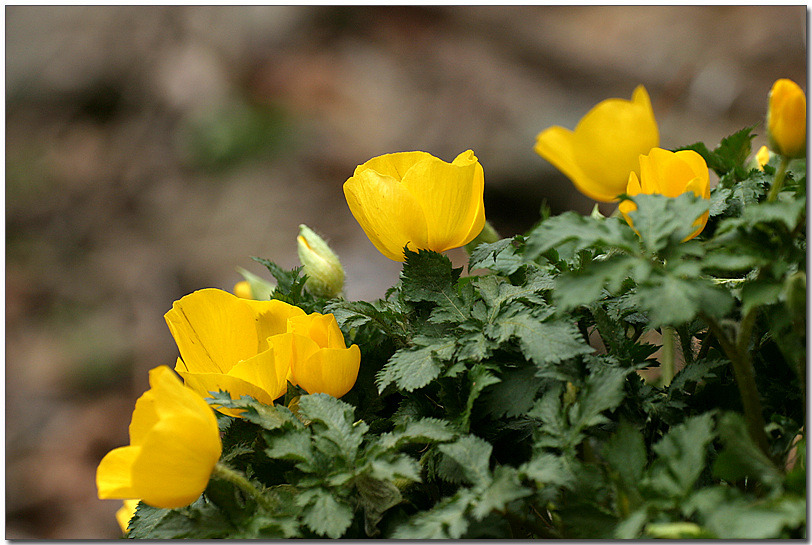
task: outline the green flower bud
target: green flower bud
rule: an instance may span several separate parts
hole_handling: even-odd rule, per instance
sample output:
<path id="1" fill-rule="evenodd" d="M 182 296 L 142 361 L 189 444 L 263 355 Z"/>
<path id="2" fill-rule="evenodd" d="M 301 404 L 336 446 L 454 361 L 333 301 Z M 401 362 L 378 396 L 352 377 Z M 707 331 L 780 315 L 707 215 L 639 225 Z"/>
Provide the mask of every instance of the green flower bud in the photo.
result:
<path id="1" fill-rule="evenodd" d="M 310 292 L 317 297 L 332 298 L 336 297 L 342 293 L 345 276 L 344 270 L 337 256 L 322 238 L 302 223 L 297 239 L 299 259 L 308 278 L 305 285 Z"/>
<path id="2" fill-rule="evenodd" d="M 262 301 L 266 301 L 271 299 L 272 294 L 276 287 L 274 283 L 269 281 L 254 274 L 241 267 L 236 267 L 236 269 L 244 279 L 236 284 L 233 290 L 234 294 L 242 298 Z"/>

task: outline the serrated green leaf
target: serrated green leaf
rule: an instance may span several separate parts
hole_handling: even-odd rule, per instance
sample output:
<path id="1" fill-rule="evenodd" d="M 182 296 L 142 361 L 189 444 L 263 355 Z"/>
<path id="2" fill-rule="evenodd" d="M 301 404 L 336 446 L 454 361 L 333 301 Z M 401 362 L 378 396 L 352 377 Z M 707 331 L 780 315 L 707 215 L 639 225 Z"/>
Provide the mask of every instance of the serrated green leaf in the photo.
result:
<path id="1" fill-rule="evenodd" d="M 512 239 L 503 239 L 491 244 L 481 244 L 477 246 L 471 254 L 468 266 L 469 270 L 481 268 L 486 268 L 498 273 L 505 275 L 511 275 L 524 265 L 524 259 L 515 253 L 516 238 Z"/>
<path id="2" fill-rule="evenodd" d="M 652 447 L 658 458 L 651 467 L 650 474 L 652 483 L 658 491 L 672 497 L 683 497 L 688 494 L 705 466 L 707 444 L 715 437 L 712 414 L 708 412 L 688 419 L 680 425 L 671 428 L 667 434 Z"/>
<path id="3" fill-rule="evenodd" d="M 481 520 L 495 510 L 500 512 L 505 510 L 506 506 L 511 502 L 530 495 L 532 491 L 521 484 L 517 470 L 509 466 L 499 466 L 494 470 L 493 479 L 485 489 L 480 492 L 477 500 L 472 505 L 471 514 L 475 520 Z"/>
<path id="4" fill-rule="evenodd" d="M 545 220 L 528 234 L 525 253 L 525 257 L 530 260 L 537 258 L 548 251 L 568 242 L 575 243 L 572 250 L 575 254 L 582 249 L 593 247 L 615 247 L 630 252 L 634 252 L 638 245 L 634 234 L 622 220 L 615 218 L 598 219 L 569 211 Z"/>
<path id="5" fill-rule="evenodd" d="M 188 538 L 199 539 L 221 538 L 227 536 L 232 527 L 219 509 L 199 499 L 187 507 L 172 510 L 155 508 L 140 502 L 130 523 L 127 537 L 131 539 L 140 539 L 163 540 Z"/>
<path id="6" fill-rule="evenodd" d="M 537 365 L 541 366 L 546 364 L 558 362 L 584 354 L 590 353 L 594 350 L 584 341 L 576 326 L 570 322 L 555 318 L 542 321 L 531 313 L 523 306 L 511 305 L 503 314 L 499 316 L 496 322 L 485 329 L 486 336 L 499 342 L 503 343 L 512 338 L 518 339 L 522 352 Z"/>
<path id="7" fill-rule="evenodd" d="M 452 268 L 452 262 L 444 255 L 428 250 L 420 250 L 416 252 L 406 249 L 404 265 L 400 276 L 401 282 L 401 292 L 405 300 L 415 302 L 428 301 L 438 303 L 446 302 L 455 297 L 454 286 L 459 278 L 462 268 Z"/>
<path id="8" fill-rule="evenodd" d="M 694 319 L 701 311 L 713 316 L 724 316 L 733 306 L 733 298 L 729 291 L 713 284 L 704 278 L 681 278 L 668 272 L 651 275 L 645 282 L 638 283 L 633 302 L 649 317 L 651 328 L 663 325 L 679 326 Z"/>
<path id="9" fill-rule="evenodd" d="M 537 452 L 531 460 L 521 466 L 520 471 L 530 479 L 535 480 L 538 487 L 551 486 L 558 488 L 571 488 L 577 478 L 567 463 L 564 457 L 548 452 Z"/>
<path id="10" fill-rule="evenodd" d="M 388 385 L 394 383 L 400 390 L 411 391 L 425 386 L 438 377 L 442 369 L 437 360 L 446 360 L 453 356 L 456 345 L 452 339 L 441 343 L 424 346 L 403 348 L 396 352 L 376 375 L 376 381 L 379 393 L 383 391 Z"/>
<path id="11" fill-rule="evenodd" d="M 340 454 L 350 460 L 354 457 L 363 440 L 364 433 L 368 430 L 368 426 L 362 422 L 354 422 L 354 407 L 327 394 L 312 394 L 301 396 L 299 400 L 299 412 L 313 422 L 323 424 L 325 428 L 318 436 L 332 442 Z M 318 426 L 311 423 L 311 428 L 315 430 Z M 320 443 L 316 442 L 316 447 L 320 448 Z"/>
<path id="12" fill-rule="evenodd" d="M 407 444 L 416 443 L 425 443 L 446 442 L 455 438 L 457 434 L 451 427 L 447 421 L 433 418 L 423 418 L 416 420 L 410 420 L 400 424 L 391 432 L 381 435 L 379 442 L 382 448 L 387 449 L 397 449 Z"/>
<path id="13" fill-rule="evenodd" d="M 577 395 L 576 402 L 572 405 L 570 420 L 572 425 L 572 429 L 578 432 L 590 426 L 597 425 L 603 421 L 601 414 L 605 411 L 617 407 L 624 398 L 624 386 L 626 377 L 631 370 L 623 368 L 603 366 L 597 368 L 589 375 L 583 388 Z"/>
<path id="14" fill-rule="evenodd" d="M 605 288 L 610 294 L 617 292 L 624 281 L 631 276 L 648 275 L 644 272 L 636 273 L 640 267 L 651 268 L 648 264 L 635 257 L 623 254 L 615 254 L 604 260 L 594 260 L 580 270 L 563 274 L 556 279 L 554 295 L 556 306 L 563 310 L 568 310 L 600 300 Z"/>
<path id="15" fill-rule="evenodd" d="M 617 473 L 626 490 L 633 490 L 637 488 L 637 484 L 643 475 L 647 459 L 647 455 L 643 436 L 637 428 L 624 420 L 620 424 L 617 430 L 604 446 L 603 454 L 609 464 Z"/>
<path id="16" fill-rule="evenodd" d="M 466 481 L 475 485 L 490 483 L 491 476 L 489 466 L 489 462 L 492 450 L 492 445 L 479 437 L 468 435 L 461 437 L 452 443 L 445 443 L 438 446 L 439 450 L 447 457 L 457 463 L 462 474 Z"/>
<path id="17" fill-rule="evenodd" d="M 503 370 L 502 375 L 502 381 L 489 389 L 483 396 L 487 410 L 492 416 L 499 418 L 504 416 L 515 417 L 526 413 L 532 408 L 535 397 L 542 385 L 542 381 L 535 376 L 536 372 L 536 367 L 525 367 L 512 370 Z"/>
<path id="18" fill-rule="evenodd" d="M 696 219 L 709 209 L 709 201 L 698 197 L 689 192 L 676 197 L 671 197 L 655 194 L 639 194 L 630 198 L 637 205 L 637 209 L 628 214 L 647 251 L 653 253 L 659 252 L 670 245 L 675 246 L 679 244 L 697 228 L 692 224 Z"/>
<path id="19" fill-rule="evenodd" d="M 383 513 L 401 502 L 402 498 L 399 488 L 387 480 L 376 479 L 365 475 L 361 475 L 354 480 L 360 499 L 360 504 L 364 511 L 365 517 L 365 532 L 367 536 L 374 537 L 380 533 L 377 525 L 383 517 Z"/>
<path id="20" fill-rule="evenodd" d="M 419 540 L 440 539 L 460 539 L 469 527 L 469 520 L 466 514 L 470 503 L 475 497 L 469 489 L 460 489 L 457 493 L 442 500 L 429 510 L 420 512 L 411 518 L 408 522 L 397 527 L 391 537 L 395 539 Z"/>
<path id="21" fill-rule="evenodd" d="M 316 534 L 336 539 L 342 536 L 352 522 L 353 514 L 352 507 L 346 503 L 338 500 L 327 490 L 320 488 L 312 488 L 302 492 L 296 499 L 296 504 L 302 508 L 302 521 Z"/>
<path id="22" fill-rule="evenodd" d="M 265 452 L 268 457 L 274 459 L 283 459 L 301 462 L 300 469 L 307 471 L 311 471 L 315 469 L 312 464 L 313 458 L 311 433 L 307 430 L 294 430 L 281 435 L 265 435 L 268 446 Z"/>
<path id="23" fill-rule="evenodd" d="M 722 479 L 732 482 L 748 477 L 756 480 L 770 487 L 775 487 L 781 484 L 783 479 L 782 473 L 762 451 L 751 438 L 744 420 L 739 414 L 728 412 L 719 417 L 718 429 L 720 438 L 725 447 L 716 460 L 713 467 L 714 475 Z"/>

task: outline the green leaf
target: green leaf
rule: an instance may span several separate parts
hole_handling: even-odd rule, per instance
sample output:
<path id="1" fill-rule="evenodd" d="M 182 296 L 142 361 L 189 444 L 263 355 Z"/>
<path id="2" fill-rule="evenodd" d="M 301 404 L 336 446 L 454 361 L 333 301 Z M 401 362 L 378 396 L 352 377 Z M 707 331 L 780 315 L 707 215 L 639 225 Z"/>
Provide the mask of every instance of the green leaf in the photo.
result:
<path id="1" fill-rule="evenodd" d="M 530 260 L 535 259 L 548 251 L 568 242 L 574 242 L 573 253 L 589 247 L 613 247 L 630 252 L 635 251 L 638 245 L 634 232 L 629 229 L 625 222 L 617 218 L 596 219 L 590 216 L 583 216 L 571 211 L 546 219 L 528 234 L 525 257 Z"/>
<path id="2" fill-rule="evenodd" d="M 491 480 L 489 462 L 492 450 L 492 445 L 483 439 L 470 435 L 461 437 L 452 443 L 446 443 L 439 445 L 439 449 L 444 455 L 458 464 L 465 480 L 474 485 L 487 483 Z"/>
<path id="3" fill-rule="evenodd" d="M 624 398 L 624 386 L 626 377 L 631 370 L 617 367 L 601 366 L 595 368 L 588 377 L 582 391 L 578 393 L 576 400 L 571 409 L 570 420 L 572 427 L 569 433 L 573 436 L 585 428 L 603 423 L 606 419 L 601 415 L 605 411 L 617 407 Z"/>
<path id="4" fill-rule="evenodd" d="M 782 473 L 752 440 L 743 417 L 736 413 L 727 412 L 720 417 L 718 426 L 720 438 L 725 447 L 716 460 L 713 467 L 714 475 L 724 480 L 734 482 L 747 477 L 758 480 L 769 487 L 775 487 L 781 485 L 783 478 Z"/>
<path id="5" fill-rule="evenodd" d="M 426 443 L 445 442 L 450 441 L 455 438 L 457 434 L 451 427 L 447 421 L 433 418 L 422 418 L 417 420 L 408 420 L 404 423 L 401 423 L 391 432 L 381 435 L 379 442 L 384 449 L 397 449 L 407 444 L 418 443 Z"/>
<path id="6" fill-rule="evenodd" d="M 618 475 L 625 488 L 629 490 L 635 490 L 643 475 L 647 459 L 647 455 L 643 436 L 638 429 L 623 419 L 617 430 L 604 446 L 603 454 L 607 462 Z"/>
<path id="7" fill-rule="evenodd" d="M 480 395 L 483 390 L 489 386 L 499 383 L 500 379 L 492 374 L 483 364 L 476 364 L 468 371 L 468 379 L 470 383 L 468 396 L 464 410 L 458 419 L 461 430 L 467 432 L 469 427 L 469 420 L 474 403 Z"/>
<path id="8" fill-rule="evenodd" d="M 285 426 L 301 427 L 300 423 L 287 408 L 281 405 L 268 405 L 260 402 L 245 394 L 238 399 L 232 399 L 227 392 L 210 392 L 209 403 L 213 406 L 241 410 L 240 415 L 242 419 L 254 423 L 267 430 L 275 430 Z"/>
<path id="9" fill-rule="evenodd" d="M 494 472 L 492 482 L 483 490 L 479 494 L 478 500 L 473 503 L 471 513 L 476 520 L 481 520 L 494 511 L 503 512 L 509 503 L 532 494 L 531 490 L 521 485 L 518 472 L 515 468 L 508 466 L 498 466 Z"/>
<path id="10" fill-rule="evenodd" d="M 712 316 L 724 316 L 730 311 L 734 302 L 730 291 L 710 283 L 706 278 L 681 278 L 666 271 L 651 275 L 645 282 L 639 283 L 633 300 L 649 318 L 651 328 L 663 325 L 679 326 L 692 320 L 702 311 Z"/>
<path id="11" fill-rule="evenodd" d="M 669 197 L 662 195 L 639 194 L 630 198 L 637 205 L 637 209 L 628 214 L 646 249 L 652 253 L 658 252 L 669 246 L 676 246 L 697 228 L 692 224 L 696 219 L 709 209 L 709 201 L 695 196 L 693 193 L 685 193 L 677 197 Z"/>
<path id="12" fill-rule="evenodd" d="M 530 479 L 536 482 L 537 487 L 541 488 L 545 486 L 549 486 L 565 488 L 570 488 L 575 484 L 576 477 L 569 465 L 564 457 L 548 452 L 542 452 L 535 453 L 532 459 L 520 467 L 520 471 Z"/>
<path id="13" fill-rule="evenodd" d="M 503 239 L 491 244 L 479 244 L 471 254 L 468 266 L 469 270 L 481 268 L 486 268 L 498 273 L 505 275 L 511 275 L 524 265 L 524 259 L 515 253 L 517 243 L 516 238 L 512 239 Z"/>
<path id="14" fill-rule="evenodd" d="M 233 527 L 225 517 L 222 511 L 198 498 L 191 506 L 173 510 L 155 508 L 139 502 L 134 516 L 131 520 L 127 537 L 131 539 L 140 539 L 163 540 L 187 538 L 200 539 L 220 538 L 226 537 Z"/>
<path id="15" fill-rule="evenodd" d="M 313 456 L 311 435 L 308 430 L 294 430 L 281 435 L 265 435 L 268 447 L 265 451 L 268 458 L 290 460 L 300 462 L 299 467 L 304 471 L 313 471 L 316 469 L 312 464 Z"/>
<path id="16" fill-rule="evenodd" d="M 486 336 L 499 342 L 503 343 L 512 338 L 518 339 L 522 352 L 537 365 L 541 366 L 550 363 L 555 363 L 581 355 L 593 352 L 592 348 L 585 342 L 577 328 L 573 323 L 558 318 L 542 320 L 530 313 L 524 306 L 512 305 L 499 317 L 498 321 L 485 329 Z"/>
<path id="17" fill-rule="evenodd" d="M 322 423 L 326 429 L 321 430 L 320 437 L 330 440 L 338 449 L 341 454 L 348 459 L 353 459 L 363 439 L 364 433 L 368 430 L 368 426 L 362 422 L 353 422 L 354 407 L 327 394 L 312 394 L 299 397 L 299 409 L 301 413 L 314 423 Z M 317 425 L 311 423 L 311 428 L 318 432 Z"/>
<path id="18" fill-rule="evenodd" d="M 688 494 L 705 466 L 706 450 L 707 446 L 714 437 L 712 413 L 708 412 L 690 418 L 681 424 L 672 428 L 662 439 L 653 445 L 653 450 L 659 456 L 650 469 L 651 485 L 660 492 L 671 497 L 683 497 Z"/>
<path id="19" fill-rule="evenodd" d="M 414 302 L 427 301 L 438 303 L 445 303 L 455 298 L 454 287 L 461 273 L 461 268 L 454 269 L 450 260 L 444 255 L 428 250 L 421 250 L 414 252 L 406 248 L 405 253 L 405 262 L 400 276 L 402 293 L 405 300 Z"/>
<path id="20" fill-rule="evenodd" d="M 460 489 L 457 493 L 442 500 L 429 510 L 419 512 L 406 523 L 397 527 L 391 537 L 395 539 L 417 540 L 442 539 L 460 539 L 469 527 L 469 520 L 466 513 L 475 495 L 468 489 Z"/>
<path id="21" fill-rule="evenodd" d="M 296 499 L 296 504 L 302 508 L 302 520 L 308 528 L 317 534 L 336 539 L 342 536 L 352 522 L 353 516 L 352 507 L 345 502 L 337 500 L 329 491 L 322 488 L 313 488 L 303 491 Z"/>
<path id="22" fill-rule="evenodd" d="M 431 344 L 425 346 L 409 347 L 398 350 L 375 376 L 379 394 L 392 382 L 400 389 L 407 391 L 412 391 L 425 386 L 438 377 L 442 369 L 439 361 L 449 359 L 453 354 L 457 344 L 452 339 L 443 343 Z"/>
<path id="23" fill-rule="evenodd" d="M 535 367 L 525 367 L 511 370 L 503 370 L 501 382 L 494 385 L 483 395 L 486 408 L 491 415 L 497 418 L 504 417 L 515 417 L 526 413 L 532 408 L 535 397 L 542 385 L 542 381 L 535 376 L 537 371 Z"/>
<path id="24" fill-rule="evenodd" d="M 648 263 L 635 257 L 623 254 L 614 254 L 602 260 L 595 260 L 589 263 L 579 270 L 563 274 L 556 279 L 554 295 L 556 306 L 563 310 L 569 310 L 584 305 L 588 305 L 600 299 L 605 288 L 611 294 L 617 292 L 625 280 L 631 276 L 646 275 L 645 271 L 651 267 Z"/>
<path id="25" fill-rule="evenodd" d="M 386 480 L 375 479 L 362 474 L 354 480 L 360 499 L 360 504 L 364 511 L 365 517 L 365 532 L 367 536 L 374 537 L 380 533 L 377 525 L 383 517 L 383 513 L 401 502 L 402 496 L 399 489 L 393 484 Z"/>

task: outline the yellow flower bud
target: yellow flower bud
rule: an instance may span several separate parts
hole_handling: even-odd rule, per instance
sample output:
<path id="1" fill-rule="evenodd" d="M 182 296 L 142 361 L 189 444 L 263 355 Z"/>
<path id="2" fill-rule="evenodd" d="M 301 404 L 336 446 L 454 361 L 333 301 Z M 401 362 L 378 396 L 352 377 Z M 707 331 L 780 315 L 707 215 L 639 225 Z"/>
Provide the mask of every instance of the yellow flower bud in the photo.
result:
<path id="1" fill-rule="evenodd" d="M 774 152 L 789 158 L 795 158 L 804 157 L 806 152 L 806 98 L 804 93 L 796 83 L 788 79 L 779 79 L 774 83 L 769 95 L 769 104 L 767 118 L 768 139 L 770 147 Z"/>
<path id="2" fill-rule="evenodd" d="M 484 172 L 472 150 L 460 154 L 449 164 L 425 152 L 419 151 L 388 154 L 374 158 L 356 168 L 353 175 L 344 184 L 343 189 L 351 212 L 376 248 L 387 257 L 396 261 L 405 261 L 403 248 L 408 245 L 411 250 L 425 249 L 441 252 L 463 246 L 475 238 L 482 230 L 485 222 L 484 203 Z"/>
<path id="3" fill-rule="evenodd" d="M 190 389 L 185 387 L 168 367 L 161 366 L 149 371 L 150 389 L 137 400 L 129 429 L 130 445 L 112 450 L 101 461 L 97 469 L 96 480 L 99 499 L 128 499 L 137 498 L 154 507 L 171 509 L 188 505 L 197 499 L 206 487 L 215 465 L 219 459 L 222 448 L 217 421 L 213 411 L 202 397 Z"/>
<path id="4" fill-rule="evenodd" d="M 648 93 L 643 86 L 638 86 L 633 93 L 631 101 L 615 98 L 604 100 L 591 109 L 579 122 L 574 131 L 558 126 L 551 127 L 538 134 L 534 150 L 567 176 L 581 193 L 597 201 L 612 202 L 625 191 L 630 172 L 639 173 L 638 157 L 659 145 L 659 133 Z"/>
<path id="5" fill-rule="evenodd" d="M 709 171 L 705 160 L 697 152 L 690 150 L 673 152 L 659 148 L 653 148 L 648 155 L 639 156 L 640 170 L 640 179 L 634 171 L 629 176 L 626 192 L 630 197 L 639 194 L 658 194 L 670 197 L 677 197 L 689 191 L 702 198 L 710 199 Z M 710 212 L 706 212 L 692 223 L 697 229 L 683 240 L 685 241 L 695 237 L 705 228 Z M 632 200 L 624 200 L 619 205 L 619 209 L 628 223 L 633 224 L 628 214 L 638 208 Z"/>
<path id="6" fill-rule="evenodd" d="M 307 276 L 306 287 L 314 295 L 318 297 L 333 298 L 341 294 L 343 290 L 345 275 L 344 270 L 337 256 L 323 239 L 304 224 L 299 226 L 300 231 L 297 240 L 298 256 Z"/>
<path id="7" fill-rule="evenodd" d="M 290 363 L 276 359 L 268 338 L 286 332 L 288 318 L 305 314 L 303 310 L 279 300 L 261 301 L 242 299 L 219 289 L 202 289 L 185 296 L 174 303 L 172 309 L 166 313 L 165 319 L 181 353 L 175 368 L 188 386 L 206 398 L 208 392 L 227 391 L 233 400 L 247 394 L 260 402 L 270 405 L 286 392 Z M 237 411 L 220 408 L 221 412 L 238 417 Z"/>
<path id="8" fill-rule="evenodd" d="M 125 499 L 122 506 L 117 512 L 115 516 L 120 527 L 121 527 L 122 533 L 127 534 L 129 523 L 135 514 L 136 508 L 139 502 L 139 499 Z"/>
<path id="9" fill-rule="evenodd" d="M 241 298 L 248 299 L 253 299 L 253 295 L 249 281 L 244 280 L 235 284 L 233 291 L 236 296 Z"/>
<path id="10" fill-rule="evenodd" d="M 360 348 L 353 344 L 348 348 L 333 314 L 315 313 L 291 317 L 288 321 L 288 333 L 281 335 L 277 335 L 269 339 L 277 358 L 290 361 L 290 382 L 299 386 L 310 394 L 325 393 L 337 398 L 346 394 L 354 386 L 360 367 Z"/>
<path id="11" fill-rule="evenodd" d="M 755 156 L 756 164 L 757 168 L 763 171 L 763 167 L 769 162 L 770 157 L 770 153 L 768 147 L 763 145 L 757 152 Z"/>

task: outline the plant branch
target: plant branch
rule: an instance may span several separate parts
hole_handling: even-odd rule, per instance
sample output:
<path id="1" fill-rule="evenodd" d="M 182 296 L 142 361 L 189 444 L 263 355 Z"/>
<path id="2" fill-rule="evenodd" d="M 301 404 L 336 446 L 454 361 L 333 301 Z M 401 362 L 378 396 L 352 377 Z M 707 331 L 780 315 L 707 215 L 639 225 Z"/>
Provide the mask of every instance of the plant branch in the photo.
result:
<path id="1" fill-rule="evenodd" d="M 242 473 L 229 467 L 221 462 L 218 462 L 215 466 L 212 474 L 213 476 L 229 482 L 236 486 L 252 498 L 264 509 L 271 514 L 274 510 L 274 506 L 267 496 L 263 495 L 261 491 L 254 486 Z"/>
<path id="2" fill-rule="evenodd" d="M 789 162 L 789 158 L 785 156 L 781 156 L 781 160 L 772 185 L 767 196 L 767 202 L 771 202 L 775 201 L 782 188 L 784 183 Z"/>

